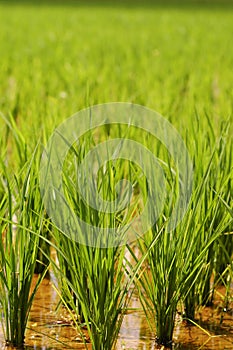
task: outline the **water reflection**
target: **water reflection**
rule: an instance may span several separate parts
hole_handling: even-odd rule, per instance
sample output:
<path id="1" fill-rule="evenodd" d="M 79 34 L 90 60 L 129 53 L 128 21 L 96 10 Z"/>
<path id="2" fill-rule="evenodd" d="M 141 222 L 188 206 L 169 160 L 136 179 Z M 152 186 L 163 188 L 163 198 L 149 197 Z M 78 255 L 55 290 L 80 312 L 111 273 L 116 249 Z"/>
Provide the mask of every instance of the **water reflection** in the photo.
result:
<path id="1" fill-rule="evenodd" d="M 150 350 L 155 349 L 155 341 L 152 339 L 155 339 L 151 333 L 145 317 L 141 308 L 138 298 L 133 297 L 129 306 L 132 310 L 128 312 L 125 316 L 120 333 L 119 339 L 116 348 L 116 350 L 124 349 L 128 349 L 130 343 L 130 349 L 137 349 Z"/>
<path id="2" fill-rule="evenodd" d="M 85 349 L 76 331 L 72 326 L 72 323 L 68 313 L 61 307 L 57 312 L 56 308 L 59 298 L 55 290 L 51 285 L 56 282 L 52 274 L 50 278 L 46 278 L 42 283 L 35 298 L 31 312 L 26 335 L 26 343 L 25 350 L 38 350 Z M 232 310 L 223 313 L 219 307 L 217 308 L 207 308 L 203 309 L 199 327 L 182 322 L 181 318 L 177 317 L 176 328 L 175 327 L 173 350 L 199 350 L 203 349 L 208 350 L 233 350 L 233 319 Z M 137 296 L 133 296 L 130 305 L 130 309 L 125 316 L 121 329 L 119 338 L 115 350 L 165 350 L 165 347 L 158 347 L 155 342 L 155 335 L 151 333 L 149 326 L 141 308 L 140 303 Z M 12 350 L 4 345 L 3 335 L 0 332 L 0 349 Z M 88 348 L 91 350 L 91 344 Z"/>

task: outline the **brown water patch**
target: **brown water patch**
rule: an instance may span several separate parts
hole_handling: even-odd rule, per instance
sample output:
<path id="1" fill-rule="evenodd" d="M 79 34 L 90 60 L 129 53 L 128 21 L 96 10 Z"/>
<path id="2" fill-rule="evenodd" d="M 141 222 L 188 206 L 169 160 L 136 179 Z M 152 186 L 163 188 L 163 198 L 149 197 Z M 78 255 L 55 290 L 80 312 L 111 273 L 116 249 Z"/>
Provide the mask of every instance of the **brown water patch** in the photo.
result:
<path id="1" fill-rule="evenodd" d="M 52 285 L 55 281 L 51 274 L 51 278 L 46 278 L 42 283 L 36 295 L 31 312 L 26 335 L 26 343 L 25 350 L 37 350 L 84 349 L 84 345 L 72 323 L 71 317 L 67 311 L 61 306 L 57 311 L 56 309 L 59 298 L 55 290 Z M 198 326 L 191 325 L 183 321 L 178 314 L 175 328 L 173 350 L 233 350 L 233 304 L 229 306 L 228 310 L 224 309 L 221 299 L 218 295 L 214 307 L 207 307 L 202 309 L 198 318 Z M 116 350 L 149 350 L 166 349 L 163 347 L 158 347 L 155 343 L 155 335 L 151 333 L 137 296 L 133 296 L 130 306 L 131 310 L 125 316 L 116 348 Z M 11 349 L 5 347 L 2 333 L 0 333 L 0 349 Z M 218 293 L 224 294 L 224 288 L 220 288 Z M 91 349 L 91 344 L 88 348 Z"/>

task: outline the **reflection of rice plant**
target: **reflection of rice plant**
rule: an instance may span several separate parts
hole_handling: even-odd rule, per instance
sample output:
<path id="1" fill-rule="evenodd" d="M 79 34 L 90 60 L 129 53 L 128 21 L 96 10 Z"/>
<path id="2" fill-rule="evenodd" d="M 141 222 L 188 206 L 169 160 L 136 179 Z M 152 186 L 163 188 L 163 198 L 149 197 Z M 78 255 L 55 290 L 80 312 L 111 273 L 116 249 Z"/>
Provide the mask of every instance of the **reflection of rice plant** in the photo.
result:
<path id="1" fill-rule="evenodd" d="M 11 178 L 2 160 L 1 161 L 1 169 L 3 172 L 5 194 L 0 203 L 1 229 L 2 234 L 0 238 L 0 260 L 1 264 L 0 275 L 0 290 L 1 320 L 5 338 L 8 345 L 20 346 L 24 343 L 25 331 L 30 309 L 37 289 L 44 275 L 39 275 L 36 284 L 32 289 L 32 282 L 38 251 L 39 236 L 42 225 L 42 209 L 37 178 L 36 149 L 30 161 L 26 162 L 25 166 L 21 169 L 20 173 Z M 15 218 L 17 222 L 12 222 Z"/>

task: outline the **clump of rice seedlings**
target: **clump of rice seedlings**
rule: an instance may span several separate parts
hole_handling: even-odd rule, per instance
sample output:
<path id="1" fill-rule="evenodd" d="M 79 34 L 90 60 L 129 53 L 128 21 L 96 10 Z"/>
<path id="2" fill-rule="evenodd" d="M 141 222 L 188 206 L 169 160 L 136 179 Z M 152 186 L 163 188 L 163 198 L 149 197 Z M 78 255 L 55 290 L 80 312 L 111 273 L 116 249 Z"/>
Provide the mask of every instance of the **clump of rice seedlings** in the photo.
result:
<path id="1" fill-rule="evenodd" d="M 203 138 L 203 127 L 199 126 L 200 122 L 197 116 L 197 125 L 193 136 L 194 148 L 190 147 L 193 154 L 195 167 L 195 182 L 197 186 L 201 181 L 202 174 L 205 170 L 206 161 L 200 161 L 204 156 L 207 161 L 206 156 L 211 153 L 211 149 L 215 149 L 208 177 L 206 184 L 203 190 L 202 200 L 199 205 L 199 209 L 201 213 L 202 221 L 205 221 L 203 230 L 205 235 L 214 231 L 224 219 L 228 220 L 227 210 L 223 201 L 229 206 L 231 205 L 233 190 L 232 183 L 233 179 L 232 162 L 232 137 L 230 131 L 230 121 L 224 122 L 220 125 L 220 134 L 218 135 L 211 122 L 206 115 L 207 126 L 205 129 L 205 138 L 206 142 L 200 143 Z M 227 278 L 226 269 L 231 262 L 233 250 L 233 237 L 227 233 L 232 231 L 232 223 L 225 227 L 221 235 L 210 245 L 207 254 L 207 268 L 205 272 L 196 282 L 192 291 L 186 301 L 186 316 L 190 319 L 194 319 L 194 308 L 199 306 L 208 304 L 212 304 L 217 281 L 221 281 L 221 275 L 225 270 L 224 278 Z M 196 296 L 193 299 L 191 295 Z"/>
<path id="2" fill-rule="evenodd" d="M 214 284 L 222 283 L 223 286 L 224 284 L 225 290 L 225 294 L 222 298 L 223 302 L 223 306 L 222 308 L 223 312 L 221 316 L 221 321 L 222 323 L 224 317 L 224 313 L 229 309 L 229 306 L 233 299 L 232 291 L 233 273 L 233 265 L 232 256 L 230 255 L 229 254 L 225 248 L 226 247 L 223 247 L 226 258 L 227 258 L 228 264 L 227 266 L 220 276 L 218 281 L 217 279 Z M 220 198 L 223 203 L 225 206 L 232 219 L 233 219 L 233 215 L 232 204 L 229 205 L 224 199 Z M 231 231 L 225 232 L 225 235 L 231 237 L 233 234 L 233 223 L 231 222 L 232 223 L 228 226 L 231 227 Z M 218 293 L 217 289 L 215 293 Z"/>
<path id="3" fill-rule="evenodd" d="M 35 150 L 30 161 L 26 163 L 19 173 L 9 174 L 2 158 L 1 161 L 1 182 L 5 192 L 4 196 L 1 200 L 0 205 L 1 226 L 0 249 L 0 294 L 1 322 L 6 344 L 19 347 L 23 346 L 25 338 L 25 332 L 30 310 L 35 294 L 42 279 L 43 275 L 38 276 L 35 286 L 32 289 L 32 281 L 36 264 L 39 245 L 39 237 L 42 226 L 43 211 L 41 199 L 37 183 L 38 169 L 38 163 L 36 160 L 37 150 Z"/>
<path id="4" fill-rule="evenodd" d="M 11 114 L 7 117 L 0 113 L 0 117 L 3 119 L 4 123 L 5 132 L 4 145 L 5 147 L 1 149 L 5 151 L 3 154 L 2 159 L 5 159 L 5 163 L 8 169 L 8 173 L 11 171 L 16 172 L 20 169 L 25 168 L 30 161 L 31 147 L 33 150 L 33 145 L 28 146 L 15 120 Z M 38 255 L 35 269 L 35 273 L 42 273 L 48 267 L 49 261 L 50 247 L 48 243 L 49 236 L 48 235 L 48 229 L 44 227 L 44 228 L 41 232 L 42 237 L 40 238 L 39 243 L 40 248 L 38 251 Z M 23 177 L 18 177 L 18 186 L 23 188 Z M 12 152 L 14 155 L 14 162 L 12 162 L 12 158 L 8 155 Z M 39 185 L 38 179 L 36 179 L 35 187 L 38 187 Z M 40 159 L 38 153 L 36 156 Z"/>
<path id="5" fill-rule="evenodd" d="M 116 241 L 109 235 L 96 234 L 93 239 L 93 230 L 82 232 L 78 224 L 76 228 L 78 236 L 85 235 L 86 244 L 80 243 L 80 239 L 72 239 L 68 228 L 67 233 L 53 227 L 52 232 L 57 251 L 59 266 L 55 271 L 59 282 L 61 299 L 74 313 L 74 320 L 85 345 L 88 341 L 84 334 L 82 327 L 86 327 L 93 350 L 109 350 L 113 348 L 117 338 L 125 311 L 130 298 L 129 289 L 132 283 L 132 276 L 125 273 L 125 254 L 126 244 L 124 226 L 130 219 L 134 212 L 135 204 L 131 202 L 128 207 L 123 210 L 103 211 L 92 208 L 84 200 L 79 192 L 75 178 L 80 164 L 94 143 L 93 135 L 88 134 L 76 145 L 70 145 L 70 158 L 68 155 L 63 168 L 63 182 L 66 196 L 75 213 L 79 218 L 98 230 L 99 228 L 114 229 L 116 237 Z M 132 184 L 130 165 L 122 159 L 108 161 L 104 164 L 96 163 L 98 170 L 96 178 L 97 190 L 104 200 L 114 203 L 116 196 L 116 184 L 126 176 Z M 122 201 L 126 200 L 123 192 Z M 91 181 L 91 176 L 85 180 Z"/>
<path id="6" fill-rule="evenodd" d="M 168 172 L 168 189 L 170 186 L 169 196 L 164 208 L 163 214 L 151 230 L 139 241 L 139 245 L 142 255 L 147 254 L 147 264 L 138 276 L 138 289 L 142 305 L 148 320 L 149 324 L 156 335 L 157 342 L 166 346 L 171 346 L 173 333 L 175 325 L 175 319 L 179 303 L 183 302 L 185 306 L 186 317 L 188 314 L 193 319 L 196 306 L 199 289 L 193 289 L 193 287 L 198 280 L 205 275 L 209 267 L 208 254 L 208 250 L 214 243 L 226 230 L 231 220 L 227 214 L 219 220 L 217 225 L 210 224 L 207 230 L 206 225 L 207 219 L 211 224 L 215 220 L 221 200 L 218 196 L 224 189 L 224 184 L 218 190 L 217 194 L 210 204 L 208 211 L 203 212 L 202 202 L 205 197 L 205 192 L 208 187 L 208 183 L 215 153 L 214 151 L 207 165 L 204 173 L 198 185 L 194 189 L 189 207 L 184 219 L 173 231 L 169 230 L 169 222 L 170 214 L 174 206 L 174 198 L 178 198 L 177 186 L 174 183 L 174 178 L 169 177 Z M 151 244 L 156 237 L 157 242 L 151 249 Z M 136 261 L 139 261 L 132 250 L 130 251 Z M 203 288 L 203 279 L 202 284 L 198 284 L 200 288 Z M 145 182 L 145 191 L 147 190 Z"/>
<path id="7" fill-rule="evenodd" d="M 62 233 L 57 232 L 58 235 L 65 237 L 65 241 L 60 238 L 61 247 L 59 257 L 60 270 L 59 274 L 62 279 L 63 295 L 65 292 L 65 304 L 75 313 L 74 320 L 83 340 L 84 344 L 91 342 L 93 349 L 112 349 L 116 341 L 120 328 L 125 308 L 127 307 L 129 296 L 127 297 L 128 289 L 126 282 L 124 284 L 124 273 L 122 268 L 125 248 L 95 248 L 79 245 L 66 236 Z M 69 278 L 61 273 L 69 266 Z M 89 338 L 88 340 L 82 327 L 86 327 Z"/>
<path id="8" fill-rule="evenodd" d="M 232 208 L 233 202 L 233 168 L 232 164 L 233 156 L 233 140 L 232 135 L 228 133 L 222 138 L 220 144 L 219 157 L 219 161 L 216 168 L 217 170 L 215 176 L 216 181 L 216 185 L 212 185 L 215 197 L 217 194 L 221 199 L 221 205 L 218 211 L 218 222 L 222 216 L 226 216 L 226 212 L 229 212 L 228 207 Z M 233 248 L 233 238 L 232 234 L 233 229 L 233 225 L 230 223 L 226 231 L 220 238 L 215 247 L 215 260 L 213 265 L 214 267 L 215 283 L 224 272 L 223 278 L 228 279 L 228 273 L 226 271 L 227 267 L 231 264 L 232 260 Z M 220 188 L 222 183 L 222 190 L 219 194 L 217 193 L 219 186 Z"/>
<path id="9" fill-rule="evenodd" d="M 212 200 L 208 210 L 209 211 L 203 210 L 202 201 L 198 204 L 199 208 L 199 212 L 196 216 L 193 225 L 194 228 L 198 218 L 198 224 L 200 232 L 196 242 L 196 250 L 194 256 L 198 256 L 206 243 L 208 248 L 202 262 L 202 270 L 198 277 L 192 285 L 192 286 L 184 301 L 185 309 L 184 315 L 186 319 L 193 320 L 195 319 L 195 313 L 199 307 L 206 303 L 210 298 L 210 291 L 213 296 L 216 285 L 215 281 L 212 287 L 209 286 L 209 290 L 206 289 L 206 285 L 210 285 L 210 277 L 214 272 L 214 268 L 220 261 L 217 257 L 220 250 L 224 250 L 224 246 L 222 245 L 223 238 L 228 232 L 229 226 L 232 225 L 232 220 L 227 212 L 222 216 L 219 219 L 216 226 L 216 219 L 219 210 L 222 211 L 222 204 L 220 199 L 216 195 Z M 220 195 L 224 188 L 224 182 L 222 187 L 217 195 Z M 205 197 L 206 188 L 203 188 L 203 197 Z M 215 257 L 214 264 L 212 260 L 214 256 Z M 229 262 L 230 264 L 231 259 L 228 255 Z M 226 262 L 227 252 L 224 261 Z M 210 222 L 207 227 L 206 222 Z M 192 229 L 190 229 L 190 234 L 192 234 Z M 209 242 L 213 242 L 210 245 Z"/>

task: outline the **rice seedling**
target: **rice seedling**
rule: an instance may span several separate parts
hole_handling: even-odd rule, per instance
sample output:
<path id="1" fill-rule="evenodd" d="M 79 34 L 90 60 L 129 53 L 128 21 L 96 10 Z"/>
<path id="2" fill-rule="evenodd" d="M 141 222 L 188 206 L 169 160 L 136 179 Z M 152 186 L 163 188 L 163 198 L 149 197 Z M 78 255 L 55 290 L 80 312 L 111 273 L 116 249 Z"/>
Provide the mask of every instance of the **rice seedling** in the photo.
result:
<path id="1" fill-rule="evenodd" d="M 98 202 L 93 210 L 92 206 L 87 206 L 88 198 L 82 199 L 75 177 L 82 161 L 95 143 L 92 135 L 87 133 L 77 145 L 70 145 L 70 154 L 63 167 L 63 174 L 66 196 L 70 199 L 70 203 L 79 218 L 98 230 L 102 228 L 114 230 L 116 238 L 112 238 L 109 232 L 105 236 L 102 232 L 94 236 L 92 230 L 82 232 L 77 223 L 76 229 L 79 235 L 85 235 L 86 244 L 82 244 L 70 236 L 69 225 L 67 225 L 67 233 L 53 227 L 52 233 L 57 249 L 57 254 L 59 262 L 59 267 L 55 267 L 55 272 L 59 282 L 61 299 L 75 314 L 74 320 L 84 342 L 88 342 L 81 327 L 86 327 L 93 350 L 113 349 L 117 338 L 126 308 L 130 299 L 130 286 L 131 288 L 134 270 L 127 276 L 125 272 L 125 255 L 126 245 L 124 224 L 127 224 L 135 209 L 135 203 L 129 203 L 128 207 L 117 211 L 115 209 L 115 204 L 113 204 L 114 210 L 106 211 L 97 210 Z M 130 176 L 130 164 L 121 159 L 113 160 L 103 163 L 101 159 L 97 159 L 97 179 L 92 179 L 90 169 L 84 173 L 90 174 L 90 179 L 86 178 L 88 183 L 96 180 L 98 192 L 104 200 L 114 203 L 116 196 L 116 184 L 126 176 L 130 182 L 134 180 Z M 106 128 L 102 132 L 98 131 L 97 136 L 101 139 Z M 124 192 L 121 200 L 125 202 Z M 91 163 L 91 167 L 95 167 L 95 163 Z"/>
<path id="2" fill-rule="evenodd" d="M 14 166 L 17 164 L 19 169 L 25 168 L 30 161 L 31 154 L 33 149 L 34 144 L 30 144 L 30 147 L 26 144 L 25 139 L 15 121 L 12 115 L 10 115 L 7 117 L 0 113 L 0 117 L 4 122 L 4 126 L 6 130 L 6 136 L 4 140 L 5 146 L 2 150 L 5 150 L 2 159 L 5 159 L 5 163 L 7 166 L 8 175 L 12 172 L 17 171 Z M 38 255 L 35 269 L 35 273 L 42 273 L 47 267 L 49 263 L 49 259 L 45 256 L 49 256 L 50 246 L 45 242 L 49 239 L 47 227 L 41 231 L 42 237 L 40 238 L 39 243 L 40 248 L 38 251 Z M 11 157 L 9 157 L 9 148 L 14 153 L 15 157 L 14 163 L 11 162 Z M 19 176 L 18 181 L 18 186 L 23 188 L 23 177 Z M 35 156 L 39 158 L 39 148 Z M 36 182 L 35 186 L 38 187 L 38 182 Z"/>
<path id="3" fill-rule="evenodd" d="M 199 183 L 196 187 L 193 193 L 190 206 L 183 221 L 178 225 L 174 231 L 168 230 L 169 214 L 174 202 L 170 199 L 166 205 L 164 211 L 163 216 L 143 239 L 139 241 L 139 245 L 142 255 L 148 250 L 148 266 L 145 266 L 139 275 L 138 287 L 141 300 L 143 307 L 151 328 L 156 330 L 156 338 L 158 343 L 168 346 L 172 346 L 172 337 L 175 324 L 175 318 L 180 300 L 184 303 L 186 316 L 193 320 L 197 303 L 197 299 L 203 290 L 203 278 L 208 272 L 209 267 L 208 252 L 213 244 L 225 233 L 232 221 L 227 213 L 219 219 L 216 225 L 213 225 L 218 214 L 219 206 L 221 202 L 218 196 L 220 193 L 224 192 L 225 182 L 218 189 L 218 195 L 211 200 L 208 210 L 203 210 L 202 201 L 205 199 L 206 193 L 209 189 L 210 174 L 214 165 L 213 159 L 216 151 L 214 151 L 205 169 L 204 175 L 199 179 Z M 175 192 L 175 199 L 178 195 L 176 186 L 171 178 L 169 182 L 171 187 L 169 192 L 171 196 Z M 153 239 L 162 230 L 157 243 L 151 250 L 149 248 Z M 130 251 L 136 261 L 139 261 L 132 250 Z M 207 220 L 210 223 L 208 229 L 206 224 Z"/>
<path id="4" fill-rule="evenodd" d="M 210 154 L 211 150 L 215 148 L 215 152 L 213 157 L 212 164 L 203 194 L 202 200 L 199 204 L 201 215 L 205 224 L 204 231 L 206 235 L 211 229 L 213 233 L 223 219 L 228 220 L 227 211 L 224 204 L 218 198 L 216 203 L 216 196 L 223 196 L 226 203 L 230 204 L 232 200 L 232 178 L 233 174 L 232 169 L 232 137 L 230 131 L 231 125 L 229 121 L 224 122 L 220 125 L 219 136 L 214 129 L 212 123 L 207 116 L 208 129 L 206 127 L 206 138 L 207 142 L 200 146 L 200 140 L 202 136 L 199 133 L 203 134 L 203 128 L 199 125 L 195 131 L 193 140 L 196 145 L 193 159 L 196 165 L 195 180 L 196 184 L 200 183 L 203 172 L 205 167 L 205 163 L 200 162 L 201 154 Z M 231 235 L 227 234 L 232 231 L 232 223 L 229 224 L 222 233 L 209 247 L 207 254 L 207 259 L 206 263 L 208 267 L 204 274 L 200 275 L 186 301 L 186 314 L 189 319 L 194 319 L 194 315 L 195 305 L 199 306 L 207 304 L 212 304 L 216 282 L 231 262 L 233 240 Z M 192 305 L 192 313 L 188 305 Z M 196 296 L 193 299 L 191 293 Z M 213 284 L 210 280 L 214 278 Z M 201 122 L 197 120 L 198 125 Z"/>
<path id="5" fill-rule="evenodd" d="M 126 284 L 123 284 L 124 274 L 122 270 L 122 266 L 124 255 L 124 249 L 110 248 L 95 248 L 77 245 L 66 236 L 66 246 L 65 244 L 66 254 L 62 248 L 63 260 L 59 254 L 59 259 L 61 271 L 66 271 L 68 265 L 70 279 L 59 273 L 60 277 L 63 276 L 62 287 L 65 294 L 65 304 L 69 306 L 75 313 L 75 324 L 81 335 L 85 344 L 91 341 L 93 349 L 112 349 L 116 341 L 122 320 L 124 310 L 127 306 L 128 299 L 127 295 L 128 291 Z M 84 336 L 84 331 L 82 327 L 87 328 L 89 339 Z M 68 248 L 71 253 L 66 253 Z M 60 232 L 60 236 L 65 234 Z"/>
<path id="6" fill-rule="evenodd" d="M 43 274 L 39 275 L 35 286 L 31 288 L 37 257 L 39 246 L 39 237 L 42 227 L 43 213 L 43 209 L 37 182 L 38 175 L 36 157 L 38 151 L 36 148 L 31 158 L 24 166 L 19 173 L 13 176 L 9 174 L 2 158 L 1 161 L 1 182 L 4 189 L 4 195 L 1 201 L 0 213 L 1 219 L 0 258 L 0 295 L 1 321 L 5 339 L 7 345 L 22 347 L 24 343 L 27 322 L 34 297 L 40 283 L 43 278 Z"/>

